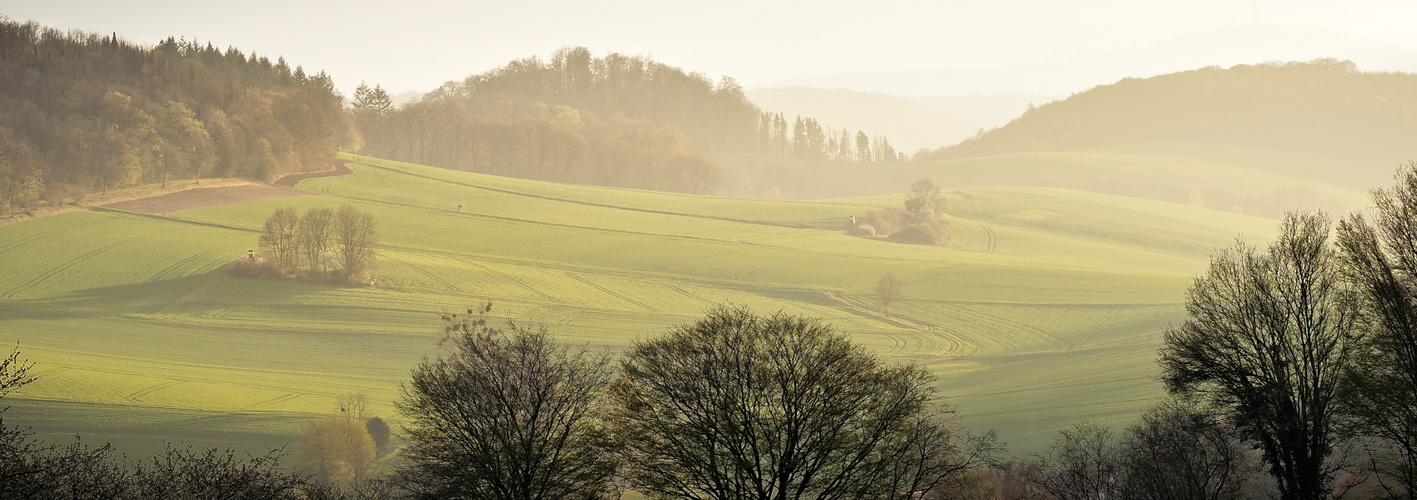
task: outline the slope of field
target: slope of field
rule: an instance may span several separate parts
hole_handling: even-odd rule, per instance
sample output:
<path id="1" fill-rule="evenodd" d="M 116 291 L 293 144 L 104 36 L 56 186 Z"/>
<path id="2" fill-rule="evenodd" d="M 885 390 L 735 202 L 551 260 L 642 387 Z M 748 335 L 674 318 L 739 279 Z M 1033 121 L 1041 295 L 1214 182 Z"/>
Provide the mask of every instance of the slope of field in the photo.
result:
<path id="1" fill-rule="evenodd" d="M 140 454 L 166 439 L 254 448 L 297 442 L 302 423 L 333 409 L 333 397 L 360 390 L 370 394 L 376 413 L 390 418 L 400 382 L 418 360 L 437 351 L 440 312 L 491 299 L 497 317 L 546 324 L 563 340 L 614 350 L 699 316 L 706 306 L 729 301 L 767 312 L 779 310 L 823 317 L 890 360 L 920 362 L 939 374 L 938 388 L 978 429 L 997 427 L 1017 454 L 1037 449 L 1056 429 L 1082 418 L 1125 421 L 1159 394 L 1153 361 L 1160 330 L 1183 317 L 1182 294 L 1211 251 L 1243 232 L 1263 239 L 1273 231 L 1273 221 L 1180 205 L 1059 189 L 975 188 L 952 191 L 954 244 L 949 248 L 904 245 L 845 235 L 847 218 L 900 200 L 896 196 L 805 202 L 748 201 L 533 182 L 347 156 L 352 175 L 306 179 L 295 187 L 312 196 L 259 200 L 159 216 L 106 208 L 63 213 L 0 228 L 0 343 L 18 342 L 42 378 L 13 397 L 6 421 L 31 425 L 50 438 L 81 432 L 89 440 L 113 440 Z M 332 207 L 349 203 L 376 216 L 383 236 L 375 287 L 345 287 L 229 278 L 223 266 L 252 247 L 264 219 L 277 207 Z M 887 318 L 879 314 L 872 288 L 886 271 L 904 277 L 904 298 Z"/>

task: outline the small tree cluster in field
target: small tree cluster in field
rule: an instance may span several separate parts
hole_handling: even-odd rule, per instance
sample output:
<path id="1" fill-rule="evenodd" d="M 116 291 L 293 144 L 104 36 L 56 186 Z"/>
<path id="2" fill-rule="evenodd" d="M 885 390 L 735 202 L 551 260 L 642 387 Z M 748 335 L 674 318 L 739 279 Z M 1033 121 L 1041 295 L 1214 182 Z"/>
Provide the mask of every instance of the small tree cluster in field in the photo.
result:
<path id="1" fill-rule="evenodd" d="M 260 277 L 272 276 L 301 278 L 322 281 L 334 278 L 355 284 L 369 283 L 374 266 L 378 239 L 377 223 L 371 214 L 365 213 L 350 205 L 343 205 L 337 211 L 326 208 L 311 208 L 301 215 L 293 208 L 279 208 L 266 221 L 259 239 L 260 256 L 233 265 L 232 273 L 239 276 Z"/>
<path id="2" fill-rule="evenodd" d="M 883 237 L 891 240 L 907 243 L 943 246 L 948 244 L 950 237 L 950 224 L 945 215 L 948 209 L 948 204 L 937 186 L 929 179 L 923 179 L 912 184 L 907 192 L 902 207 L 877 209 L 870 210 L 864 220 L 850 229 L 855 234 L 874 237 Z"/>

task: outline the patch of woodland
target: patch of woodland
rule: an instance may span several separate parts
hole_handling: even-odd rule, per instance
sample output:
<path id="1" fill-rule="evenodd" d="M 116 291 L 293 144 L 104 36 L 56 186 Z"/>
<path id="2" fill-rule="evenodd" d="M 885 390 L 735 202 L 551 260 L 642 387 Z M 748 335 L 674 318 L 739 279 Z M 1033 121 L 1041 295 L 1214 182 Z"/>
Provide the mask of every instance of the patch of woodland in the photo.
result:
<path id="1" fill-rule="evenodd" d="M 286 279 L 310 282 L 373 286 L 378 240 L 377 222 L 372 215 L 361 211 L 351 205 L 344 205 L 335 210 L 324 208 L 311 208 L 301 214 L 294 208 L 278 208 L 266 221 L 258 241 L 259 253 L 254 250 L 234 261 L 227 269 L 232 277 L 266 279 Z"/>
<path id="2" fill-rule="evenodd" d="M 352 146 L 359 140 L 343 107 L 343 99 L 329 76 L 262 55 L 190 40 L 169 38 L 154 45 L 143 45 L 111 35 L 46 28 L 33 21 L 22 23 L 0 16 L 0 110 L 0 190 L 0 212 L 23 211 L 43 203 L 55 204 L 91 193 L 135 185 L 207 177 L 238 177 L 268 181 L 285 173 L 325 169 L 340 146 Z"/>
<path id="3" fill-rule="evenodd" d="M 724 180 L 719 161 L 725 155 L 745 155 L 757 159 L 816 162 L 833 161 L 893 161 L 901 158 L 885 137 L 824 127 L 811 117 L 786 118 L 780 113 L 763 112 L 746 98 L 740 85 L 729 76 L 716 80 L 647 58 L 613 53 L 596 58 L 584 47 L 569 47 L 553 53 L 549 61 L 535 57 L 517 60 L 496 69 L 445 84 L 414 102 L 397 107 L 383 87 L 362 85 L 353 94 L 352 113 L 364 139 L 363 153 L 384 158 L 462 170 L 533 179 L 702 194 L 717 192 Z M 764 193 L 766 187 L 752 191 L 752 197 Z M 735 191 L 740 183 L 732 178 Z"/>
<path id="4" fill-rule="evenodd" d="M 946 215 L 948 204 L 937 186 L 930 179 L 923 179 L 911 185 L 902 206 L 872 209 L 868 212 L 863 221 L 859 221 L 848 230 L 853 234 L 904 243 L 941 246 L 948 245 L 950 238 L 950 222 Z"/>

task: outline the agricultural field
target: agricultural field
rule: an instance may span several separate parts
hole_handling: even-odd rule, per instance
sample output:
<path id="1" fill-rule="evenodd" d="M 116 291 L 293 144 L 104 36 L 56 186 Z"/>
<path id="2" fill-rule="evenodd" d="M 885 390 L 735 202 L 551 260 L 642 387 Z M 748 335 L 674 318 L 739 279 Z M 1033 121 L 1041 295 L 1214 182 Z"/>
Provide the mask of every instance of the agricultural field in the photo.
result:
<path id="1" fill-rule="evenodd" d="M 900 195 L 805 202 L 753 201 L 545 183 L 459 172 L 346 155 L 351 175 L 305 179 L 295 186 L 302 196 L 261 197 L 187 210 L 127 210 L 115 207 L 66 212 L 0 227 L 0 342 L 19 345 L 41 379 L 7 399 L 6 422 L 31 426 L 44 437 L 61 441 L 79 432 L 86 442 L 111 441 L 139 456 L 171 441 L 254 449 L 298 443 L 303 423 L 333 410 L 335 396 L 361 391 L 370 395 L 375 415 L 396 417 L 392 403 L 413 364 L 437 352 L 443 313 L 491 300 L 495 317 L 546 326 L 563 341 L 614 351 L 698 317 L 711 305 L 727 302 L 822 317 L 865 346 L 894 361 L 921 363 L 938 374 L 937 388 L 975 430 L 997 428 L 1013 454 L 1037 451 L 1058 428 L 1083 419 L 1122 423 L 1162 394 L 1153 362 L 1162 329 L 1184 318 L 1183 292 L 1214 250 L 1243 233 L 1254 242 L 1271 237 L 1275 221 L 1178 204 L 1055 188 L 989 187 L 950 190 L 952 242 L 948 248 L 906 245 L 845 234 L 848 217 L 900 202 Z M 263 220 L 278 207 L 335 207 L 352 204 L 377 218 L 382 236 L 374 287 L 350 287 L 231 278 L 225 266 L 254 247 Z M 883 317 L 873 294 L 876 279 L 889 271 L 903 277 L 903 298 Z"/>

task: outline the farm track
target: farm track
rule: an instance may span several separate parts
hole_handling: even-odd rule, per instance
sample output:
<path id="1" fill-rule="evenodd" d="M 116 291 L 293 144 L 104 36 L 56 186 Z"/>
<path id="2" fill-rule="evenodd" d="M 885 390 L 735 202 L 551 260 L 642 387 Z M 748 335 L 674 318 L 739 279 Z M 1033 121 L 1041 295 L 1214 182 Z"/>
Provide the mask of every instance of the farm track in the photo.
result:
<path id="1" fill-rule="evenodd" d="M 366 163 L 358 164 L 437 182 L 467 187 L 517 196 L 582 205 L 664 215 L 687 217 L 777 227 L 804 229 L 821 229 L 820 227 L 804 224 L 794 224 L 774 223 L 756 220 L 709 216 L 705 215 L 630 207 L 534 194 L 511 190 L 455 181 L 437 177 L 412 173 L 394 168 Z"/>
<path id="2" fill-rule="evenodd" d="M 345 160 L 335 160 L 333 163 L 334 169 L 330 171 L 287 174 L 271 184 L 277 186 L 294 188 L 301 181 L 312 178 L 327 177 L 352 174 L 352 172 L 346 165 Z"/>
<path id="3" fill-rule="evenodd" d="M 119 241 L 93 250 L 52 269 L 45 272 L 25 283 L 0 295 L 0 299 L 11 299 L 16 294 L 21 293 L 41 284 L 56 275 L 85 261 L 97 255 L 120 245 L 123 242 Z"/>
<path id="4" fill-rule="evenodd" d="M 651 312 L 661 313 L 662 311 L 637 300 L 609 289 L 593 282 L 577 274 L 567 273 L 569 277 L 594 288 L 602 292 L 620 299 L 645 309 Z"/>

